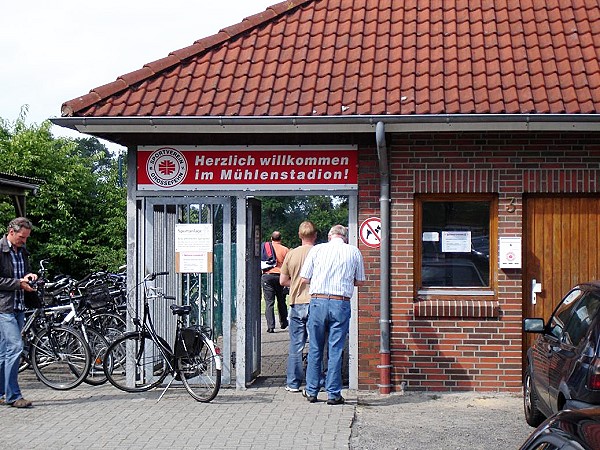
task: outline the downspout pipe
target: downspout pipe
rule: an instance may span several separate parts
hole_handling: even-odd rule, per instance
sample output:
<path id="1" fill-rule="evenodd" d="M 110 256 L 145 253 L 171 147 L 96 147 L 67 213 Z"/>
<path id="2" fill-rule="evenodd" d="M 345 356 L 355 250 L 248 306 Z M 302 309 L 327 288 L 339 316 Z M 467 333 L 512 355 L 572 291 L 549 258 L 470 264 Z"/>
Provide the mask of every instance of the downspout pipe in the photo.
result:
<path id="1" fill-rule="evenodd" d="M 390 210 L 390 180 L 388 154 L 385 138 L 385 124 L 379 120 L 376 125 L 376 143 L 380 175 L 380 198 L 381 230 L 380 235 L 381 239 L 380 254 L 380 362 L 378 366 L 380 373 L 380 379 L 379 388 L 380 394 L 391 394 L 391 374 L 390 333 L 390 254 L 391 251 L 390 242 L 391 217 Z"/>

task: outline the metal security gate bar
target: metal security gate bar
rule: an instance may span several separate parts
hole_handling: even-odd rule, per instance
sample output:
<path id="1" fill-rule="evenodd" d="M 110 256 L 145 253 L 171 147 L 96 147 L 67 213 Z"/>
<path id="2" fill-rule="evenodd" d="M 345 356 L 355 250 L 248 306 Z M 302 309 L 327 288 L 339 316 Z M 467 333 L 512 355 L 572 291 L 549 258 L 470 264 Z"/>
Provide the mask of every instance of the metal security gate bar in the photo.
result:
<path id="1" fill-rule="evenodd" d="M 231 262 L 235 253 L 235 227 L 232 227 L 232 203 L 230 197 L 146 197 L 138 205 L 142 209 L 139 213 L 140 225 L 138 239 L 146 244 L 138 249 L 138 278 L 142 278 L 146 273 L 165 271 L 169 272 L 169 276 L 160 281 L 166 294 L 175 296 L 179 304 L 192 306 L 192 312 L 189 317 L 190 324 L 201 324 L 210 326 L 214 334 L 213 338 L 221 350 L 223 361 L 222 382 L 226 385 L 231 383 L 232 325 L 235 315 L 234 309 L 236 265 Z M 178 225 L 205 224 L 210 226 L 202 228 L 212 232 L 212 254 L 205 270 L 193 273 L 179 269 L 176 254 L 175 241 Z M 166 304 L 150 304 L 157 332 L 169 341 L 173 339 L 176 322 Z"/>

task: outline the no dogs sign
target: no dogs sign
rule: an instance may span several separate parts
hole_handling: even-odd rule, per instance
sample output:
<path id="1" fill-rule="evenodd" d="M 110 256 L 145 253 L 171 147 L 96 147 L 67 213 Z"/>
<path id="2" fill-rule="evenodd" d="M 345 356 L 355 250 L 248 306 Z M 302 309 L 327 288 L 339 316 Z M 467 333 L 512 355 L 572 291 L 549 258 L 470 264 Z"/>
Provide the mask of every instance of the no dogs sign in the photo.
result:
<path id="1" fill-rule="evenodd" d="M 371 217 L 362 222 L 359 233 L 362 243 L 369 247 L 374 248 L 379 248 L 381 244 L 381 220 L 375 217 Z"/>

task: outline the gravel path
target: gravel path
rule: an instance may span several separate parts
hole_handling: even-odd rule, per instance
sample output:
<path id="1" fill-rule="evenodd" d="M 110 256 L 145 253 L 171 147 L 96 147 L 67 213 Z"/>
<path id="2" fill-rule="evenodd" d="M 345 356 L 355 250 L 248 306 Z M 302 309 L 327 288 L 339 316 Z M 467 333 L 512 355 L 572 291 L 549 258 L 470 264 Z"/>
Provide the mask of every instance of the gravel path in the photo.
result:
<path id="1" fill-rule="evenodd" d="M 533 430 L 525 421 L 522 409 L 522 397 L 516 394 L 490 393 L 443 393 L 407 392 L 402 395 L 394 394 L 382 396 L 377 393 L 358 393 L 358 404 L 349 447 L 355 450 L 408 449 L 451 449 L 455 450 L 498 449 L 503 450 L 518 449 Z"/>

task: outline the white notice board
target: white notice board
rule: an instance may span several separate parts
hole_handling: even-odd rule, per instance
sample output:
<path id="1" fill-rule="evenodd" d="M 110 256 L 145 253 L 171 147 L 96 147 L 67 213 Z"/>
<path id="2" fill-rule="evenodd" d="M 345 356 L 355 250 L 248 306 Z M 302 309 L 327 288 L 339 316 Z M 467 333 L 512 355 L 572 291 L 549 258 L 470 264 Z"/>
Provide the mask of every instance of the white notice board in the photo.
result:
<path id="1" fill-rule="evenodd" d="M 471 231 L 442 231 L 442 253 L 470 253 L 472 248 L 471 237 Z"/>
<path id="2" fill-rule="evenodd" d="M 211 273 L 213 270 L 213 228 L 212 224 L 177 224 L 175 228 L 175 251 L 176 273 Z"/>
<path id="3" fill-rule="evenodd" d="M 521 237 L 499 237 L 499 268 L 522 268 L 522 257 L 521 250 L 522 246 Z"/>

